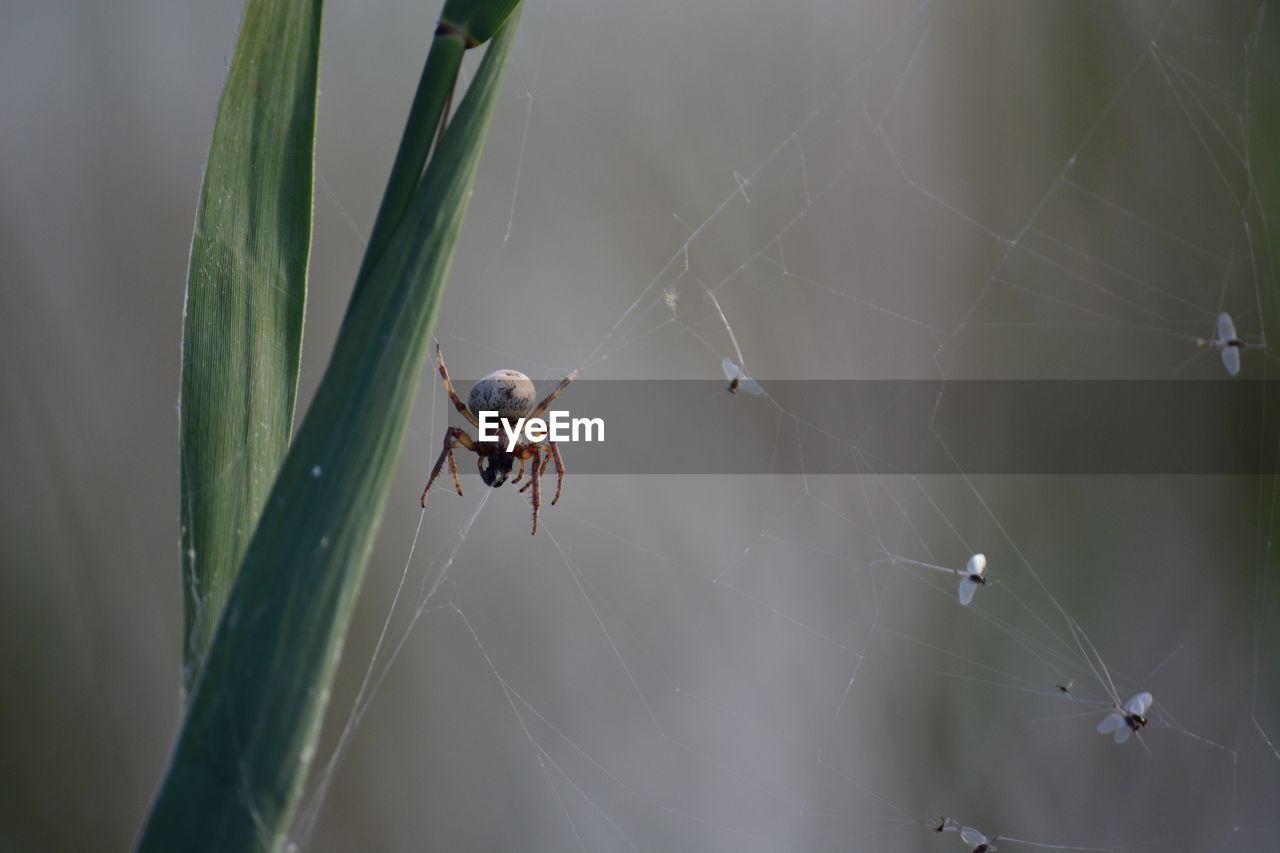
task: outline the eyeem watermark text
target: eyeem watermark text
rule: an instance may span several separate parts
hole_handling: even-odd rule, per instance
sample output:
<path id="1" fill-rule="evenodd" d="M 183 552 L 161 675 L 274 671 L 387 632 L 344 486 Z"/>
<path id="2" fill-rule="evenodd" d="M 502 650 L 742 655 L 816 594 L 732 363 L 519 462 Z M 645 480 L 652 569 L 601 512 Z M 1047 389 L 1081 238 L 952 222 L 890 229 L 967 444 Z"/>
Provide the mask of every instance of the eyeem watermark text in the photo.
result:
<path id="1" fill-rule="evenodd" d="M 480 442 L 500 442 L 499 425 L 507 437 L 507 452 L 511 453 L 522 439 L 529 443 L 537 443 L 549 438 L 552 442 L 604 442 L 604 422 L 602 418 L 573 418 L 567 410 L 551 410 L 547 420 L 540 418 L 518 418 L 513 425 L 509 418 L 502 417 L 495 411 L 482 411 L 478 413 Z"/>

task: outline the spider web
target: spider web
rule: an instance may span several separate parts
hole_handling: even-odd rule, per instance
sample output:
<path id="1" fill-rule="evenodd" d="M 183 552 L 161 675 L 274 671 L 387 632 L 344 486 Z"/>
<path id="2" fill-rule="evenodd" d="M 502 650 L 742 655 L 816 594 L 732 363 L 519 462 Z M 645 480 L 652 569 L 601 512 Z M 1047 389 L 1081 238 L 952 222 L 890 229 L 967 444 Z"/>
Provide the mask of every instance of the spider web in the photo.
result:
<path id="1" fill-rule="evenodd" d="M 1272 378 L 1268 333 L 1278 317 L 1268 222 L 1249 145 L 1259 98 L 1253 70 L 1275 48 L 1274 11 L 1266 3 L 889 3 L 756 5 L 725 20 L 649 6 L 590 14 L 566 2 L 528 9 L 437 332 L 456 378 L 510 366 L 545 380 L 704 379 L 722 395 L 722 357 L 742 363 L 766 393 L 736 396 L 741 426 L 802 465 L 767 476 L 575 474 L 572 445 L 563 499 L 529 537 L 528 504 L 508 488 L 495 494 L 464 475 L 462 500 L 437 486 L 425 515 L 415 503 L 451 409 L 432 373 L 295 841 L 305 849 L 963 850 L 958 832 L 933 832 L 941 815 L 1000 837 L 1001 848 L 1160 850 L 1265 849 L 1280 843 L 1280 715 L 1276 679 L 1275 478 L 1270 466 L 1250 476 L 994 476 L 957 465 L 943 473 L 830 475 L 821 453 L 833 441 L 853 458 L 861 435 L 834 432 L 769 390 L 790 379 L 1209 379 L 1230 382 Z M 1147 689 L 1155 696 L 1148 725 L 1123 747 L 1093 728 L 1117 704 Z M 1230 381 L 1211 346 L 1219 311 L 1229 311 L 1247 346 L 1242 377 Z M 974 553 L 985 553 L 990 582 L 963 608 L 955 598 L 958 571 Z M 342 203 L 319 211 L 358 263 Z M 333 198 L 372 208 L 325 164 Z M 628 37 L 595 56 L 601 18 Z M 977 421 L 971 427 L 1011 441 L 1018 423 Z M 653 443 L 715 440 L 679 431 Z"/>

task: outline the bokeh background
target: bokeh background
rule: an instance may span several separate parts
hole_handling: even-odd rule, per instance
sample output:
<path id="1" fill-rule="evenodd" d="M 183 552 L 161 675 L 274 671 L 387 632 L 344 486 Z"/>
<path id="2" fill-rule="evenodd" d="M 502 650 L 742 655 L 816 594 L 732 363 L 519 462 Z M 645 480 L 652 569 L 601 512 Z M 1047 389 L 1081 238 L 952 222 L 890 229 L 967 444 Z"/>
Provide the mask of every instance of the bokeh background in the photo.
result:
<path id="1" fill-rule="evenodd" d="M 325 765 L 367 672 L 379 686 L 343 747 L 315 821 L 298 826 L 298 845 L 312 850 L 963 850 L 958 836 L 926 827 L 939 814 L 1030 844 L 1125 850 L 1280 850 L 1280 702 L 1274 469 L 1248 477 L 825 476 L 813 458 L 804 477 L 572 475 L 537 538 L 515 491 L 437 493 L 424 517 L 416 501 L 447 419 L 439 384 L 424 372 L 416 419 L 349 639 L 317 767 Z M 777 379 L 1227 379 L 1214 352 L 1196 353 L 1223 308 L 1251 343 L 1240 382 L 1275 374 L 1274 186 L 1277 11 L 1269 2 L 820 2 L 594 3 L 548 0 L 526 9 L 436 333 L 458 378 L 510 366 L 547 380 L 582 367 L 584 379 L 718 379 L 722 357 L 744 360 L 765 387 Z M 0 850 L 124 850 L 134 839 L 179 722 L 180 593 L 177 554 L 177 370 L 185 269 L 202 163 L 239 15 L 239 3 L 19 1 L 0 8 L 0 367 L 4 383 L 0 598 Z M 321 377 L 439 9 L 433 3 L 334 1 L 328 5 L 321 83 L 315 239 L 299 415 Z M 1122 695 L 1151 689 L 1157 704 L 1143 741 L 1117 746 L 1094 732 L 1107 692 L 1085 662 L 1090 642 Z M 791 453 L 814 444 L 803 412 L 740 393 L 741 423 Z M 954 601 L 954 578 L 886 555 L 959 567 L 974 550 L 987 553 L 994 581 L 967 610 Z M 1017 437 L 1016 419 L 972 428 Z M 1274 442 L 1253 430 L 1238 445 Z M 389 611 L 388 639 L 370 663 Z"/>

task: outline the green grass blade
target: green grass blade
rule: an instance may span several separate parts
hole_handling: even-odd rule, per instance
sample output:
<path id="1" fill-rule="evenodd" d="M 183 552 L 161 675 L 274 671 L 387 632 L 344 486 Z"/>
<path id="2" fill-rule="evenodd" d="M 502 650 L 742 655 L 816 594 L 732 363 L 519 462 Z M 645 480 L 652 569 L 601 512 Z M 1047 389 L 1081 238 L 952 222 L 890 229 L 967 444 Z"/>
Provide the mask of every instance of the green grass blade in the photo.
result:
<path id="1" fill-rule="evenodd" d="M 419 183 L 438 128 L 450 101 L 465 47 L 464 39 L 457 34 L 437 33 L 423 71 L 406 126 L 370 238 L 358 280 L 363 281 L 369 269 L 376 261 L 402 221 Z"/>
<path id="2" fill-rule="evenodd" d="M 430 53 L 421 78 L 381 205 L 378 212 L 357 282 L 357 290 L 404 218 L 409 201 L 418 188 L 425 164 L 441 123 L 449 108 L 463 51 L 490 40 L 510 16 L 519 0 L 448 0 L 441 16 Z"/>
<path id="3" fill-rule="evenodd" d="M 393 477 L 457 236 L 513 33 L 515 16 L 491 43 L 466 96 L 448 127 L 399 227 L 352 300 L 330 364 L 271 493 L 222 618 L 162 786 L 153 805 L 139 847 L 140 851 L 275 850 L 284 842 L 298 800 L 365 565 Z"/>
<path id="4" fill-rule="evenodd" d="M 219 103 L 199 202 L 189 268 L 183 338 L 180 417 L 181 493 L 181 554 L 184 589 L 183 689 L 193 687 L 246 548 L 289 443 L 296 395 L 312 223 L 314 134 L 322 0 L 249 0 L 245 7 L 233 57 Z"/>

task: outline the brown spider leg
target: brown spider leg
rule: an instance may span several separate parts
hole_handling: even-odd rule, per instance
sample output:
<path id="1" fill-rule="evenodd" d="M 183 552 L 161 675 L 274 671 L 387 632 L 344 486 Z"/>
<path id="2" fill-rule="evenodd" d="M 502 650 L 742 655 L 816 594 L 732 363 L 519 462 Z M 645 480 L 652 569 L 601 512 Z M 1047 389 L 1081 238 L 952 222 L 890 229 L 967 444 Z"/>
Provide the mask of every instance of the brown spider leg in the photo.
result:
<path id="1" fill-rule="evenodd" d="M 531 534 L 536 536 L 538 521 L 538 516 L 540 505 L 540 478 L 539 474 L 540 456 L 539 445 L 530 445 L 533 458 L 533 462 L 530 473 L 532 485 L 532 515 L 533 521 Z"/>
<path id="2" fill-rule="evenodd" d="M 525 461 L 523 457 L 516 456 L 519 463 L 519 469 L 517 474 L 510 482 L 513 484 L 519 482 L 524 475 L 525 471 Z M 521 488 L 520 491 L 525 491 L 523 490 L 529 486 L 527 482 L 526 486 Z"/>
<path id="3" fill-rule="evenodd" d="M 540 475 L 545 474 L 551 457 L 547 454 L 543 454 L 539 470 Z M 532 481 L 529 481 L 518 491 L 523 492 L 530 488 Z M 521 462 L 521 473 L 523 473 L 524 467 L 524 462 L 523 458 L 518 457 Z M 513 483 L 520 478 L 518 476 L 513 482 Z M 551 441 L 547 441 L 549 446 Z"/>
<path id="4" fill-rule="evenodd" d="M 557 473 L 557 486 L 555 495 L 550 504 L 554 505 L 557 503 L 561 495 L 565 470 L 563 459 L 556 443 L 549 443 L 552 458 L 554 459 Z"/>
<path id="5" fill-rule="evenodd" d="M 565 377 L 553 391 L 546 397 L 529 413 L 528 418 L 539 417 L 546 409 L 549 405 L 578 375 L 578 371 L 574 370 L 572 373 Z"/>
<path id="6" fill-rule="evenodd" d="M 446 432 L 442 450 L 432 470 L 426 486 L 423 491 L 420 500 L 420 506 L 425 509 L 429 490 L 440 471 L 446 459 L 458 494 L 463 494 L 457 472 L 456 465 L 452 450 L 456 446 L 461 446 L 468 450 L 476 451 L 477 447 L 475 443 L 465 431 L 457 427 L 449 427 Z"/>
<path id="7" fill-rule="evenodd" d="M 530 468 L 530 480 L 518 491 L 522 493 L 532 486 L 533 492 L 533 531 L 536 535 L 538 512 L 540 505 L 540 470 L 545 468 L 540 454 L 539 445 L 527 443 L 521 445 L 514 453 L 516 458 L 520 460 L 523 468 L 523 460 L 531 455 L 534 459 L 534 463 Z"/>
<path id="8" fill-rule="evenodd" d="M 455 408 L 474 426 L 479 427 L 479 423 L 475 416 L 471 413 L 465 404 L 460 400 L 453 387 L 446 367 L 444 362 L 440 345 L 437 342 L 436 353 L 437 368 L 442 378 L 449 397 Z"/>
<path id="9" fill-rule="evenodd" d="M 550 463 L 554 460 L 557 474 L 557 487 L 554 499 L 550 502 L 553 506 L 557 503 L 561 494 L 565 471 L 563 459 L 556 443 L 549 441 L 547 443 L 549 452 L 543 455 L 539 473 L 544 475 Z M 527 482 L 520 490 L 522 492 L 532 484 Z"/>

